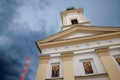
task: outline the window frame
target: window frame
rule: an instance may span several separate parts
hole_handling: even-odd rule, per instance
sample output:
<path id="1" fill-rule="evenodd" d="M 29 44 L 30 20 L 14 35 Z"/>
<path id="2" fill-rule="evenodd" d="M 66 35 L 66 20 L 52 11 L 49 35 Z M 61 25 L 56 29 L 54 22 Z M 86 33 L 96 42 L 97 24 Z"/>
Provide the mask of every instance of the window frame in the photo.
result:
<path id="1" fill-rule="evenodd" d="M 79 60 L 82 65 L 83 69 L 84 75 L 88 75 L 97 74 L 97 69 L 94 62 L 93 58 L 86 58 L 88 59 L 83 59 Z M 85 73 L 85 69 L 83 63 L 84 62 L 90 62 L 92 67 L 93 73 L 89 73 L 87 74 Z"/>
<path id="2" fill-rule="evenodd" d="M 120 59 L 120 54 L 116 54 L 118 55 L 113 55 L 114 60 L 116 64 L 120 71 L 120 65 L 117 61 L 117 60 L 115 59 L 119 57 Z"/>
<path id="3" fill-rule="evenodd" d="M 51 78 L 59 78 L 60 76 L 60 68 L 61 70 L 60 66 L 61 67 L 60 64 L 61 63 L 51 63 Z M 53 66 L 59 66 L 59 70 L 58 77 L 56 77 L 52 76 L 53 68 Z"/>

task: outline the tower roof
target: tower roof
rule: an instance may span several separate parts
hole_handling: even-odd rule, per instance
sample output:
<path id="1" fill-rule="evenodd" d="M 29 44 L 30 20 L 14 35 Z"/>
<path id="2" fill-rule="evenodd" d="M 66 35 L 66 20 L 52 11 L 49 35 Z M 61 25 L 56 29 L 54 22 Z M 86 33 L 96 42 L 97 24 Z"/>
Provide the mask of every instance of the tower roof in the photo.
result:
<path id="1" fill-rule="evenodd" d="M 77 9 L 73 7 L 70 7 L 65 10 L 67 11 Z"/>

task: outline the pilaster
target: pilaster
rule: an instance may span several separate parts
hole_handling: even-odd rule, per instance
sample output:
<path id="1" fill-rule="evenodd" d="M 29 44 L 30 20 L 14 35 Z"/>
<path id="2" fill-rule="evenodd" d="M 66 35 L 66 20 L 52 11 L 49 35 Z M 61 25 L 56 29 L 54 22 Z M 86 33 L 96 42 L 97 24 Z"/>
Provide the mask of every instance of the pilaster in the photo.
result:
<path id="1" fill-rule="evenodd" d="M 46 78 L 46 74 L 48 66 L 48 61 L 50 57 L 48 56 L 50 55 L 46 55 L 44 56 L 40 56 L 39 59 L 40 62 L 39 63 L 38 70 L 36 78 L 36 80 L 45 80 Z"/>
<path id="2" fill-rule="evenodd" d="M 61 54 L 61 55 L 63 62 L 63 70 L 64 80 L 76 80 L 74 78 L 73 65 L 73 53 L 71 52 L 69 53 L 65 53 Z"/>
<path id="3" fill-rule="evenodd" d="M 120 72 L 117 67 L 114 63 L 110 55 L 109 54 L 109 48 L 99 48 L 101 49 L 96 49 L 96 52 L 99 56 L 107 72 L 110 79 L 111 80 L 120 80 Z"/>

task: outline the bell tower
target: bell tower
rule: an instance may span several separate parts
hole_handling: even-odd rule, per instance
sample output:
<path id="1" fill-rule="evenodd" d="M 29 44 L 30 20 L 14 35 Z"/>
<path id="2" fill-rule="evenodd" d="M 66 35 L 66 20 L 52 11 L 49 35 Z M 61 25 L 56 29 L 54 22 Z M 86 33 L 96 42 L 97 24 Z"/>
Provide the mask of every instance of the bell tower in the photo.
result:
<path id="1" fill-rule="evenodd" d="M 83 9 L 82 8 L 76 9 L 72 7 L 73 8 L 69 8 L 62 12 L 61 11 L 62 25 L 62 31 L 59 32 L 44 39 L 37 41 L 36 44 L 41 53 L 39 57 L 39 63 L 36 78 L 36 80 L 120 80 L 120 28 L 108 26 L 109 27 L 101 26 L 92 26 L 90 22 L 88 21 L 87 20 L 83 13 Z"/>
<path id="2" fill-rule="evenodd" d="M 83 8 L 74 9 L 76 8 L 72 7 L 69 7 L 71 8 L 67 8 L 66 11 L 61 12 L 62 26 L 62 30 L 65 30 L 72 27 L 77 24 L 82 25 L 90 25 L 92 24 L 88 21 L 87 21 L 86 17 L 85 17 L 83 12 Z"/>

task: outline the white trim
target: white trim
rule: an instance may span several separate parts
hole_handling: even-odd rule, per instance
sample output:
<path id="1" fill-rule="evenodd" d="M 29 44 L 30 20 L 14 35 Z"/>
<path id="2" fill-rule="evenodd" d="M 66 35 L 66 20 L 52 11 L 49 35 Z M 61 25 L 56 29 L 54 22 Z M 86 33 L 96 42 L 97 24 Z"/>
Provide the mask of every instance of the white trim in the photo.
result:
<path id="1" fill-rule="evenodd" d="M 51 78 L 59 78 L 60 77 L 60 73 L 61 69 L 60 62 L 56 62 L 58 63 L 51 63 L 50 70 L 51 73 L 50 73 Z M 53 77 L 51 76 L 52 74 L 52 66 L 59 66 L 59 77 Z"/>
<path id="2" fill-rule="evenodd" d="M 61 56 L 61 54 L 50 54 L 50 57 L 57 57 Z"/>
<path id="3" fill-rule="evenodd" d="M 90 49 L 88 50 L 87 50 L 75 51 L 74 54 L 80 54 L 90 52 L 94 52 L 96 50 L 94 49 Z"/>
<path id="4" fill-rule="evenodd" d="M 109 48 L 111 49 L 120 48 L 120 45 L 115 45 L 117 46 L 110 46 Z"/>
<path id="5" fill-rule="evenodd" d="M 120 54 L 115 54 L 117 55 L 113 55 L 114 60 L 116 65 L 120 71 L 120 66 L 116 60 L 116 58 L 118 58 L 119 57 L 120 59 Z"/>

